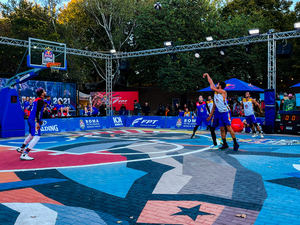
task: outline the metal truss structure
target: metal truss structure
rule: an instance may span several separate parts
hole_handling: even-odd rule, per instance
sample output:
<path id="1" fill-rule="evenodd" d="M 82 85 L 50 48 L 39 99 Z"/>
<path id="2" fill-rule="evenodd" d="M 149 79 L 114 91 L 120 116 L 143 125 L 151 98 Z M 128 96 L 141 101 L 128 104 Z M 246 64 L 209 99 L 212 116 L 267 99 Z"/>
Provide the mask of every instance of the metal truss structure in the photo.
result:
<path id="1" fill-rule="evenodd" d="M 176 53 L 200 50 L 204 49 L 228 47 L 229 46 L 245 45 L 253 43 L 268 42 L 268 89 L 272 89 L 276 90 L 276 41 L 283 40 L 300 37 L 300 30 L 295 30 L 293 31 L 282 32 L 274 33 L 270 33 L 248 36 L 237 38 L 222 40 L 218 40 L 202 42 L 194 44 L 173 46 L 162 48 L 139 51 L 129 52 L 119 52 L 112 54 L 69 48 L 66 49 L 66 53 L 72 55 L 76 55 L 80 56 L 89 57 L 106 60 L 106 82 L 107 104 L 107 113 L 110 117 L 113 113 L 112 108 L 112 89 L 113 81 L 112 61 L 118 59 L 122 59 L 155 55 L 168 54 L 172 54 Z M 21 40 L 4 37 L 0 37 L 0 44 L 4 44 L 14 46 L 24 47 L 28 48 L 28 41 Z M 56 51 L 60 51 L 60 47 L 54 46 L 46 46 L 51 48 L 54 47 Z M 37 48 L 43 49 L 46 47 L 42 45 L 41 46 L 37 46 Z"/>

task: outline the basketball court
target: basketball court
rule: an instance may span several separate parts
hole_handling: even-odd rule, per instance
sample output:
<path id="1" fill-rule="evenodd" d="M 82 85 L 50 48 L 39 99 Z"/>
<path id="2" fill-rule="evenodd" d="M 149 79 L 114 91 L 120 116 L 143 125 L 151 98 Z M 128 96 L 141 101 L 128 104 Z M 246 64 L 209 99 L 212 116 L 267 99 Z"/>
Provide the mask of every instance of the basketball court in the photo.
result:
<path id="1" fill-rule="evenodd" d="M 35 160 L 31 161 L 20 161 L 19 155 L 14 149 L 22 144 L 24 138 L 12 138 L 0 140 L 0 195 L 1 209 L 0 224 L 282 224 L 299 222 L 300 208 L 297 199 L 300 199 L 300 138 L 295 136 L 280 136 L 268 135 L 263 139 L 253 138 L 249 135 L 238 135 L 241 150 L 235 153 L 231 148 L 224 151 L 208 149 L 211 144 L 210 133 L 203 131 L 198 134 L 195 139 L 190 139 L 191 131 L 124 128 L 120 129 L 99 130 L 91 132 L 73 132 L 42 136 L 40 141 L 31 153 Z M 232 147 L 232 141 L 228 139 L 229 146 Z"/>

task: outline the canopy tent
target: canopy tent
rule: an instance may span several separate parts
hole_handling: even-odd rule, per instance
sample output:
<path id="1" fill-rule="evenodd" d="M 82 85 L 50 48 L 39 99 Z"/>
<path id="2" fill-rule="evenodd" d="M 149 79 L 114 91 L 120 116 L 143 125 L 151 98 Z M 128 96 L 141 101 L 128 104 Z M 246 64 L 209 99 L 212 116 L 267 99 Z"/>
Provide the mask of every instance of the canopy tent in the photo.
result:
<path id="1" fill-rule="evenodd" d="M 264 92 L 264 90 L 251 84 L 247 83 L 236 78 L 232 78 L 230 79 L 225 81 L 226 85 L 225 91 L 245 92 L 247 91 L 252 92 Z M 207 92 L 212 91 L 210 87 L 208 87 L 203 89 L 202 89 L 197 92 Z"/>
<path id="2" fill-rule="evenodd" d="M 300 83 L 298 83 L 292 86 L 290 87 L 293 88 L 300 87 Z"/>

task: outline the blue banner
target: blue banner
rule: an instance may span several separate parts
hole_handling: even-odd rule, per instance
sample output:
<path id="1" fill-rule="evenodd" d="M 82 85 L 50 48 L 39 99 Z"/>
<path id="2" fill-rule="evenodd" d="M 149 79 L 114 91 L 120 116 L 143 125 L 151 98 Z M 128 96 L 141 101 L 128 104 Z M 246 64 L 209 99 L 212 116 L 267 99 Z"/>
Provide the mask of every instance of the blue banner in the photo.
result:
<path id="1" fill-rule="evenodd" d="M 113 117 L 86 117 L 68 118 L 64 118 L 44 119 L 41 128 L 42 133 L 54 133 L 71 131 L 94 130 L 103 129 L 113 127 L 129 127 L 152 128 L 159 128 L 182 129 L 193 129 L 196 124 L 196 118 L 188 117 L 170 117 L 148 116 L 133 116 L 129 117 L 125 116 L 115 116 Z M 260 125 L 264 125 L 264 118 L 257 118 L 257 120 Z M 26 120 L 25 125 L 25 131 L 28 135 L 28 125 Z M 238 117 L 243 121 L 244 117 Z M 202 127 L 202 129 L 206 129 L 206 127 Z"/>

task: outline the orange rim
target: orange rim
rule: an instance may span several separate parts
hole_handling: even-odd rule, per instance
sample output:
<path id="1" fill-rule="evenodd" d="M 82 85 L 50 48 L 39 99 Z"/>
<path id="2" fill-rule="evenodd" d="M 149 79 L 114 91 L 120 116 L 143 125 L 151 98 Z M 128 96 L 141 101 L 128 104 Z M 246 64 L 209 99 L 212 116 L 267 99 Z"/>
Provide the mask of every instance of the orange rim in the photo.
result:
<path id="1" fill-rule="evenodd" d="M 45 65 L 48 67 L 60 67 L 61 65 L 61 63 L 57 62 L 50 62 Z"/>

